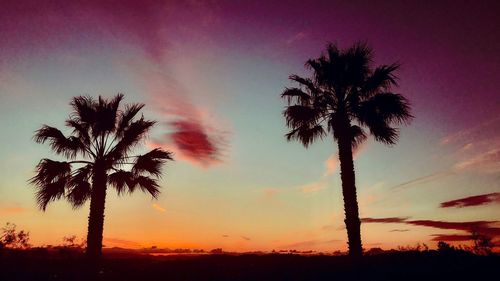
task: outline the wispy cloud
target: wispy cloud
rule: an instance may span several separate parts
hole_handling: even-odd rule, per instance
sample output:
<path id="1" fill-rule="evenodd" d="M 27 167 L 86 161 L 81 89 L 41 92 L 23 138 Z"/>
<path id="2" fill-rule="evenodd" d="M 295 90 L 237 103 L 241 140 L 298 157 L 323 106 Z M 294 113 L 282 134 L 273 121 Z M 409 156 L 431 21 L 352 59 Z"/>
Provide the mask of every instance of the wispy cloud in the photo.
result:
<path id="1" fill-rule="evenodd" d="M 342 240 L 334 239 L 329 240 L 311 239 L 313 240 L 308 240 L 300 241 L 280 246 L 279 248 L 282 249 L 292 249 L 296 248 L 303 249 L 308 249 L 315 246 L 319 246 L 327 244 L 333 244 L 339 242 L 343 242 Z"/>
<path id="2" fill-rule="evenodd" d="M 13 215 L 23 213 L 27 211 L 25 208 L 18 204 L 12 204 L 14 205 L 0 206 L 0 215 Z"/>
<path id="3" fill-rule="evenodd" d="M 247 236 L 243 235 L 235 236 L 231 236 L 226 234 L 222 234 L 224 235 L 220 235 L 224 238 L 231 238 L 233 237 L 247 241 L 251 241 L 251 238 Z"/>
<path id="4" fill-rule="evenodd" d="M 266 199 L 275 199 L 278 194 L 283 192 L 285 190 L 276 188 L 268 187 L 270 188 L 265 188 L 261 190 L 261 191 Z"/>
<path id="5" fill-rule="evenodd" d="M 465 143 L 467 144 L 478 140 L 484 138 L 490 138 L 498 134 L 500 127 L 500 113 L 499 115 L 494 116 L 489 119 L 479 123 L 475 126 L 458 131 L 441 138 L 440 143 L 442 145 L 447 145 Z"/>
<path id="6" fill-rule="evenodd" d="M 141 244 L 134 241 L 123 239 L 118 238 L 104 237 L 103 240 L 104 245 L 105 243 L 105 247 L 116 247 L 135 248 L 140 248 L 141 246 Z"/>
<path id="7" fill-rule="evenodd" d="M 158 204 L 157 203 L 153 203 L 152 206 L 153 209 L 160 212 L 166 212 L 166 209 L 162 207 Z"/>
<path id="8" fill-rule="evenodd" d="M 477 154 L 469 158 L 464 159 L 456 163 L 453 168 L 458 171 L 468 170 L 472 170 L 481 172 L 486 173 L 500 173 L 500 149 L 496 148 Z"/>
<path id="9" fill-rule="evenodd" d="M 490 194 L 485 194 L 467 197 L 449 201 L 443 202 L 440 205 L 441 208 L 458 207 L 458 208 L 484 205 L 494 203 L 500 203 L 500 193 L 488 193 Z"/>
<path id="10" fill-rule="evenodd" d="M 300 191 L 303 193 L 309 194 L 310 193 L 314 193 L 324 189 L 327 187 L 327 181 L 323 179 L 319 180 L 319 181 L 306 184 L 300 187 Z"/>
<path id="11" fill-rule="evenodd" d="M 489 174 L 494 173 L 500 173 L 500 143 L 500 115 L 497 114 L 473 127 L 458 131 L 445 137 L 440 140 L 441 145 L 447 146 L 456 149 L 452 155 L 455 159 L 455 163 L 451 168 L 455 173 L 468 172 L 485 173 Z"/>
<path id="12" fill-rule="evenodd" d="M 438 180 L 448 176 L 453 175 L 453 173 L 450 169 L 446 171 L 442 171 L 431 174 L 424 176 L 419 177 L 393 186 L 389 189 L 395 190 L 393 189 L 401 189 L 426 183 Z"/>
<path id="13" fill-rule="evenodd" d="M 175 153 L 175 159 L 184 160 L 202 167 L 208 167 L 222 162 L 222 158 L 223 153 L 228 151 L 228 138 L 229 130 L 224 128 L 225 126 L 216 118 L 211 109 L 196 105 L 190 100 L 190 96 L 185 87 L 165 71 L 158 66 L 143 62 L 141 63 L 133 63 L 129 66 L 136 74 L 140 83 L 144 87 L 154 109 L 161 115 L 163 128 L 167 132 L 149 141 L 150 146 L 159 146 L 171 150 Z"/>
<path id="14" fill-rule="evenodd" d="M 302 40 L 306 37 L 306 33 L 302 31 L 296 33 L 288 39 L 286 41 L 286 45 L 291 45 L 296 42 Z"/>
<path id="15" fill-rule="evenodd" d="M 388 232 L 407 232 L 410 230 L 408 229 L 393 229 Z"/>

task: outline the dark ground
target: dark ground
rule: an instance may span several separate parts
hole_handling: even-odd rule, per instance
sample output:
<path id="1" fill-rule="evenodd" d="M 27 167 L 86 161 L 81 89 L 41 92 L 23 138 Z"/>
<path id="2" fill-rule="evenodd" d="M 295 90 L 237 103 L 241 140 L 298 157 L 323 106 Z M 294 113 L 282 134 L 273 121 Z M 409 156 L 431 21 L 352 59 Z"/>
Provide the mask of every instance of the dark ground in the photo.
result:
<path id="1" fill-rule="evenodd" d="M 81 255 L 15 252 L 0 253 L 0 281 L 29 280 L 161 280 L 325 280 L 475 280 L 500 280 L 500 256 L 478 256 L 463 252 L 443 253 L 429 251 L 427 252 L 396 252 L 364 257 L 357 263 L 344 256 L 304 256 L 287 254 L 249 255 L 222 255 L 178 256 L 155 257 L 151 256 L 105 256 L 98 276 L 92 274 Z"/>

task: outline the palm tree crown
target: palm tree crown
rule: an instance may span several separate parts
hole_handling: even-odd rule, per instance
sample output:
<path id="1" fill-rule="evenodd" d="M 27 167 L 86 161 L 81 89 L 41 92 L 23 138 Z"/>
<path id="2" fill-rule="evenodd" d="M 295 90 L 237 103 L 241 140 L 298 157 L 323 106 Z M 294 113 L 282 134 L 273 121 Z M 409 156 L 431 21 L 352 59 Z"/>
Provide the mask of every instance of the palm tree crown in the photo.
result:
<path id="1" fill-rule="evenodd" d="M 147 192 L 156 198 L 160 192 L 157 181 L 161 174 L 161 167 L 168 160 L 173 160 L 171 152 L 156 148 L 145 154 L 139 155 L 131 155 L 132 151 L 143 139 L 156 122 L 136 116 L 145 104 L 134 104 L 126 105 L 121 110 L 119 106 L 123 99 L 123 95 L 119 94 L 110 99 L 105 99 L 100 96 L 97 100 L 91 97 L 83 96 L 74 97 L 70 104 L 73 110 L 66 122 L 66 126 L 72 130 L 71 135 L 65 136 L 59 129 L 45 125 L 35 132 L 34 140 L 38 143 L 48 142 L 54 152 L 68 159 L 68 161 L 56 161 L 48 159 L 42 159 L 36 167 L 36 175 L 29 181 L 37 188 L 36 197 L 39 206 L 43 211 L 51 201 L 65 197 L 76 209 L 91 199 L 91 212 L 89 218 L 89 227 L 88 248 L 92 246 L 92 240 L 96 240 L 94 246 L 98 256 L 102 245 L 102 228 L 106 187 L 108 185 L 113 186 L 120 195 L 127 191 L 131 193 L 137 189 Z"/>
<path id="2" fill-rule="evenodd" d="M 348 234 L 349 253 L 354 256 L 360 256 L 362 251 L 359 214 L 358 210 L 352 149 L 367 138 L 366 128 L 377 141 L 390 145 L 396 144 L 400 131 L 394 126 L 409 123 L 413 117 L 410 113 L 409 101 L 402 95 L 392 92 L 392 87 L 397 85 L 395 71 L 399 69 L 399 64 L 382 65 L 374 69 L 370 67 L 372 60 L 372 50 L 363 43 L 356 43 L 351 47 L 341 51 L 335 44 L 329 44 L 325 53 L 316 59 L 306 61 L 306 67 L 313 71 L 311 78 L 305 78 L 295 75 L 289 76 L 290 80 L 296 82 L 299 86 L 284 89 L 282 96 L 288 103 L 283 113 L 290 131 L 285 135 L 288 141 L 299 140 L 306 148 L 317 139 L 321 139 L 330 133 L 338 144 L 342 189 L 344 199 L 345 221 Z"/>
<path id="3" fill-rule="evenodd" d="M 391 145 L 397 143 L 399 132 L 393 125 L 406 124 L 412 119 L 408 100 L 402 95 L 391 92 L 391 87 L 397 85 L 395 73 L 400 64 L 382 65 L 374 69 L 369 68 L 372 61 L 372 51 L 363 43 L 358 43 L 345 50 L 339 50 L 335 44 L 327 45 L 327 54 L 316 59 L 308 60 L 305 65 L 314 72 L 311 78 L 304 78 L 291 74 L 290 79 L 298 83 L 299 87 L 286 88 L 281 97 L 287 99 L 288 105 L 283 113 L 286 119 L 287 126 L 292 129 L 286 136 L 288 140 L 297 140 L 301 142 L 307 147 L 318 138 L 323 138 L 327 132 L 331 132 L 337 141 L 346 121 L 355 121 L 358 125 L 352 124 L 349 130 L 352 144 L 356 145 L 363 141 L 367 136 L 362 127 L 367 127 L 376 140 Z"/>

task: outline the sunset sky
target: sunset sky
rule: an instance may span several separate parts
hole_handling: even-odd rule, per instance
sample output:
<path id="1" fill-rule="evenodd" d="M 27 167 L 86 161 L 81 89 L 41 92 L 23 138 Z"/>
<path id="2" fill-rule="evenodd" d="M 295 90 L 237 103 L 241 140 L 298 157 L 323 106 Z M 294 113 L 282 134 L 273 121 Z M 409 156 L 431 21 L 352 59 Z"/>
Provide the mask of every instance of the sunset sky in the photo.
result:
<path id="1" fill-rule="evenodd" d="M 119 197 L 113 189 L 108 192 L 104 232 L 104 245 L 121 247 L 220 248 L 232 251 L 286 249 L 330 251 L 347 250 L 336 143 L 330 137 L 306 149 L 297 142 L 287 143 L 284 135 L 287 131 L 282 113 L 285 104 L 280 95 L 284 88 L 292 85 L 288 79 L 289 74 L 309 75 L 304 61 L 319 56 L 329 41 L 347 47 L 360 39 L 367 42 L 375 51 L 374 65 L 401 62 L 397 91 L 411 100 L 415 118 L 409 126 L 401 128 L 400 142 L 392 148 L 369 139 L 354 153 L 364 248 L 380 247 L 387 249 L 420 243 L 435 247 L 437 239 L 461 244 L 467 229 L 473 227 L 500 239 L 500 38 L 499 25 L 500 1 L 382 1 L 277 1 L 173 1 L 80 1 L 46 1 L 2 0 L 0 9 L 0 227 L 11 221 L 30 233 L 32 245 L 60 244 L 63 236 L 86 237 L 88 205 L 76 210 L 63 200 L 53 203 L 43 212 L 37 209 L 33 186 L 27 184 L 41 158 L 60 159 L 45 145 L 36 144 L 31 137 L 43 123 L 62 129 L 70 111 L 69 100 L 76 95 L 106 96 L 124 92 L 126 103 L 145 102 L 144 116 L 159 121 L 142 149 L 160 146 L 175 153 L 175 161 L 166 166 L 161 182 L 162 192 L 157 201 L 141 192 Z"/>

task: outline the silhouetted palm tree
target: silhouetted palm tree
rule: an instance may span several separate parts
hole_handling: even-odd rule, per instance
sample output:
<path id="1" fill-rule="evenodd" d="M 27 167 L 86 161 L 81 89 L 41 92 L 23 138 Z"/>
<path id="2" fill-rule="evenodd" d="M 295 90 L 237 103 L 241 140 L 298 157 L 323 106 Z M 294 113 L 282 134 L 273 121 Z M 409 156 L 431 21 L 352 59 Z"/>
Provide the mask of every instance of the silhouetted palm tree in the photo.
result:
<path id="1" fill-rule="evenodd" d="M 157 180 L 161 175 L 161 167 L 168 160 L 172 160 L 172 153 L 156 148 L 145 154 L 134 156 L 130 155 L 133 149 L 138 145 L 155 123 L 154 121 L 145 120 L 143 116 L 135 118 L 139 111 L 143 108 L 145 104 L 137 104 L 125 105 L 123 110 L 118 107 L 123 98 L 121 93 L 109 100 L 100 97 L 96 100 L 91 97 L 79 96 L 73 98 L 70 104 L 74 110 L 66 121 L 66 126 L 72 130 L 71 135 L 67 137 L 58 129 L 45 125 L 35 132 L 34 140 L 38 143 L 48 142 L 54 152 L 65 157 L 70 161 L 61 162 L 43 158 L 36 167 L 37 174 L 29 181 L 37 187 L 36 197 L 39 207 L 44 211 L 49 202 L 65 197 L 75 208 L 81 207 L 90 198 L 90 212 L 88 220 L 87 251 L 88 256 L 93 259 L 99 259 L 101 255 L 106 191 L 108 184 L 114 187 L 120 195 L 127 191 L 131 193 L 137 189 L 148 192 L 156 199 L 160 191 Z"/>
<path id="2" fill-rule="evenodd" d="M 352 149 L 366 139 L 366 134 L 362 127 L 367 128 L 377 141 L 392 145 L 397 142 L 399 134 L 398 129 L 392 126 L 400 124 L 407 124 L 413 117 L 410 113 L 409 101 L 401 95 L 391 92 L 391 87 L 397 85 L 395 71 L 399 68 L 399 64 L 383 65 L 373 69 L 369 66 L 372 61 L 372 51 L 365 43 L 357 43 L 342 51 L 334 44 L 329 44 L 325 54 L 316 59 L 307 60 L 306 66 L 314 72 L 311 78 L 303 78 L 292 74 L 289 79 L 298 83 L 298 87 L 286 88 L 281 97 L 286 99 L 288 104 L 283 112 L 287 126 L 292 130 L 285 135 L 288 141 L 299 140 L 306 148 L 317 139 L 321 139 L 330 133 L 338 144 L 343 197 L 344 201 L 345 221 L 348 237 L 349 255 L 360 256 L 362 252 L 360 229 Z"/>

